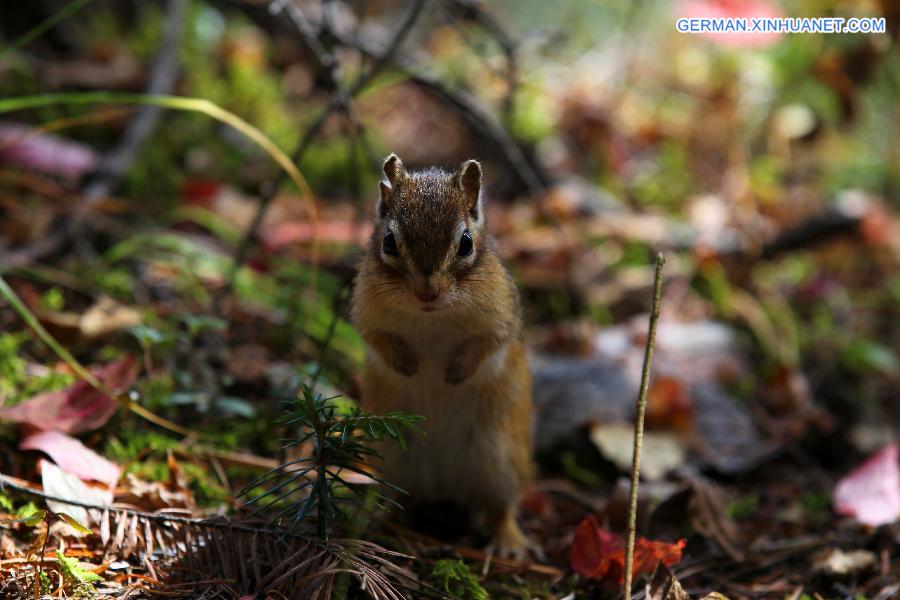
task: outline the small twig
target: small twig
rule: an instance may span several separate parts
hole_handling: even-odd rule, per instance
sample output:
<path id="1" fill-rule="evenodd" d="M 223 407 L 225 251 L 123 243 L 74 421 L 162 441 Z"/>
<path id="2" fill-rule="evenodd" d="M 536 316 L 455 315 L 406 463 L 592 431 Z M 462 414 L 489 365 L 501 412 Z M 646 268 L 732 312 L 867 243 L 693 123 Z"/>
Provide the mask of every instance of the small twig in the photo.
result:
<path id="1" fill-rule="evenodd" d="M 623 597 L 627 600 L 631 598 L 631 592 L 633 576 L 633 569 L 634 549 L 636 533 L 636 523 L 640 462 L 651 363 L 660 309 L 662 280 L 662 270 L 665 260 L 661 252 L 656 255 L 653 302 L 649 320 L 648 334 L 643 362 L 640 390 L 637 402 L 637 412 L 634 430 L 634 440 L 629 503 L 627 543 L 625 553 L 625 579 L 623 589 Z"/>

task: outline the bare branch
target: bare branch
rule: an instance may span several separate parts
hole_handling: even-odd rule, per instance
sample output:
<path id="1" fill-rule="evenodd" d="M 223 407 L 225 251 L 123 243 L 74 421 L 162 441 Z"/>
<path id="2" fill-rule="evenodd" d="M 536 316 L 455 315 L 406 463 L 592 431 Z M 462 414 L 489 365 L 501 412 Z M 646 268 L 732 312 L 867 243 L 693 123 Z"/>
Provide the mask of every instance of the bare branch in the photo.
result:
<path id="1" fill-rule="evenodd" d="M 636 532 L 636 519 L 641 451 L 648 391 L 651 362 L 654 347 L 661 300 L 662 274 L 665 259 L 662 254 L 658 253 L 656 259 L 653 302 L 649 320 L 648 334 L 643 362 L 640 391 L 637 401 L 637 411 L 634 432 L 634 439 L 628 519 L 628 532 L 625 556 L 625 580 L 623 588 L 623 595 L 626 600 L 630 599 L 633 576 L 634 549 Z"/>

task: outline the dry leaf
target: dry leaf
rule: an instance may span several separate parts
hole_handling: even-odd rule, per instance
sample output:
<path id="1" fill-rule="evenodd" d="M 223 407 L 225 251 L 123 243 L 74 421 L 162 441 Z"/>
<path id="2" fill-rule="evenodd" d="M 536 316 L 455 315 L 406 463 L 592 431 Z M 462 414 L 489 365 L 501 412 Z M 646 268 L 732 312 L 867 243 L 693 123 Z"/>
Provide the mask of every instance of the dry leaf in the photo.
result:
<path id="1" fill-rule="evenodd" d="M 666 432 L 648 431 L 644 432 L 641 457 L 641 476 L 649 481 L 663 479 L 668 472 L 682 465 L 685 460 L 685 449 L 681 438 L 675 434 Z M 633 426 L 614 423 L 613 424 L 595 425 L 590 432 L 590 439 L 602 454 L 624 472 L 629 472 L 632 464 L 633 450 Z"/>
<path id="2" fill-rule="evenodd" d="M 101 337 L 141 323 L 141 315 L 137 311 L 118 302 L 107 296 L 101 296 L 94 305 L 89 308 L 81 317 L 79 325 L 82 335 L 89 339 Z"/>
<path id="3" fill-rule="evenodd" d="M 39 463 L 42 475 L 43 492 L 52 496 L 102 506 L 107 506 L 113 501 L 113 492 L 100 489 L 89 486 L 76 476 L 66 472 L 55 465 L 42 459 Z M 55 501 L 47 500 L 47 506 L 54 512 L 64 512 L 82 524 L 86 524 L 90 522 L 88 511 L 82 507 Z"/>
<path id="4" fill-rule="evenodd" d="M 660 564 L 657 568 L 647 587 L 646 599 L 651 600 L 690 600 L 690 596 L 686 593 L 681 585 L 665 564 Z"/>
<path id="5" fill-rule="evenodd" d="M 869 570 L 875 567 L 877 563 L 876 555 L 872 552 L 860 549 L 846 552 L 838 548 L 834 548 L 812 562 L 814 571 L 834 576 L 846 576 L 855 575 L 861 572 Z"/>

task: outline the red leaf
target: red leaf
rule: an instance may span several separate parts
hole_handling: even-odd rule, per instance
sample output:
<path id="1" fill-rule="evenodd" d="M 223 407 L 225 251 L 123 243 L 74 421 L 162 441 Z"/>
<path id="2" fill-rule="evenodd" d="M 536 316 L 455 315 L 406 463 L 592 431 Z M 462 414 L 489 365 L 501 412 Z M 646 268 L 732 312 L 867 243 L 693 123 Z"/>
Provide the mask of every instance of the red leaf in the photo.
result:
<path id="1" fill-rule="evenodd" d="M 570 564 L 573 570 L 584 576 L 599 579 L 610 579 L 622 583 L 624 579 L 625 543 L 622 537 L 599 527 L 595 518 L 591 514 L 583 519 L 576 529 L 570 553 Z M 673 544 L 665 542 L 654 541 L 641 537 L 636 540 L 634 554 L 633 575 L 652 573 L 660 562 L 668 566 L 679 562 L 686 542 L 684 538 Z"/>
<path id="2" fill-rule="evenodd" d="M 900 446 L 896 442 L 889 444 L 839 481 L 834 491 L 834 502 L 836 512 L 854 517 L 863 524 L 874 526 L 892 523 L 900 517 L 900 457 Z"/>
<path id="3" fill-rule="evenodd" d="M 594 517 L 590 515 L 583 519 L 576 529 L 570 553 L 570 564 L 573 569 L 580 574 L 587 577 L 603 578 L 609 570 L 609 558 L 619 552 L 623 551 L 624 545 L 622 538 L 599 527 Z"/>
<path id="4" fill-rule="evenodd" d="M 115 486 L 120 476 L 120 468 L 115 464 L 104 458 L 85 446 L 78 440 L 65 434 L 54 431 L 41 431 L 28 436 L 20 443 L 19 448 L 23 450 L 39 450 L 49 455 L 58 466 L 64 470 L 77 476 L 82 479 L 99 481 L 111 487 Z"/>
<path id="5" fill-rule="evenodd" d="M 118 401 L 97 390 L 85 381 L 79 381 L 67 389 L 39 394 L 15 406 L 0 410 L 0 419 L 11 422 L 32 425 L 43 430 L 55 430 L 73 434 L 99 428 L 109 420 L 118 408 Z M 95 376 L 108 387 L 115 391 L 125 388 L 133 382 L 138 372 L 138 363 L 133 356 L 128 355 L 93 372 Z"/>
<path id="6" fill-rule="evenodd" d="M 211 204 L 215 197 L 222 187 L 220 183 L 216 181 L 197 179 L 189 180 L 182 185 L 182 193 L 187 203 L 207 206 Z"/>

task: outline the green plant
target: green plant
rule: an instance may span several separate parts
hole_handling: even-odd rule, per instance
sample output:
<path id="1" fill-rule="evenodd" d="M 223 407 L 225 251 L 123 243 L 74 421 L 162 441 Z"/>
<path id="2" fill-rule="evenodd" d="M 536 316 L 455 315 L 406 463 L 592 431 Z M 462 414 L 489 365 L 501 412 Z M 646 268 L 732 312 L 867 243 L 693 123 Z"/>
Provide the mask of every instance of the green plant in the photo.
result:
<path id="1" fill-rule="evenodd" d="M 48 592 L 52 589 L 44 568 L 44 556 L 51 527 L 55 521 L 62 521 L 80 535 L 89 535 L 94 532 L 66 513 L 43 510 L 36 510 L 22 517 L 11 519 L 0 519 L 0 524 L 7 525 L 22 524 L 33 529 L 35 536 L 27 552 L 27 560 L 34 565 L 36 575 L 34 579 L 33 589 L 35 599 Z M 63 574 L 65 583 L 71 586 L 76 600 L 96 597 L 96 592 L 90 584 L 101 579 L 97 574 L 82 569 L 75 559 L 67 558 L 57 549 L 57 555 L 60 570 Z"/>
<path id="2" fill-rule="evenodd" d="M 83 568 L 75 558 L 66 557 L 63 553 L 57 550 L 56 554 L 59 561 L 60 569 L 66 582 L 72 584 L 76 589 L 80 586 L 103 580 L 100 576 L 93 572 Z"/>
<path id="3" fill-rule="evenodd" d="M 750 494 L 732 501 L 726 505 L 726 512 L 731 518 L 738 519 L 743 519 L 748 517 L 755 511 L 759 504 L 759 494 Z"/>
<path id="4" fill-rule="evenodd" d="M 441 559 L 436 562 L 432 570 L 431 576 L 435 581 L 437 587 L 454 598 L 465 600 L 487 600 L 489 596 L 486 590 L 482 587 L 477 579 L 470 571 L 463 561 L 458 559 Z"/>
<path id="5" fill-rule="evenodd" d="M 287 444 L 285 448 L 309 444 L 310 455 L 286 462 L 245 486 L 239 495 L 252 496 L 247 505 L 258 505 L 253 514 L 268 515 L 272 523 L 281 526 L 296 527 L 315 511 L 318 535 L 327 540 L 332 523 L 347 516 L 342 505 L 361 505 L 373 500 L 381 509 L 396 503 L 386 496 L 364 484 L 348 481 L 341 474 L 345 471 L 371 478 L 375 482 L 402 493 L 401 489 L 362 469 L 360 464 L 381 457 L 370 443 L 390 438 L 406 449 L 404 431 L 409 430 L 421 433 L 414 423 L 424 417 L 396 412 L 380 415 L 366 413 L 355 407 L 347 409 L 335 402 L 336 397 L 326 398 L 314 393 L 308 385 L 303 385 L 294 402 L 294 409 L 278 420 L 286 425 L 300 427 L 301 435 Z M 259 485 L 265 490 L 258 494 L 252 494 Z"/>

